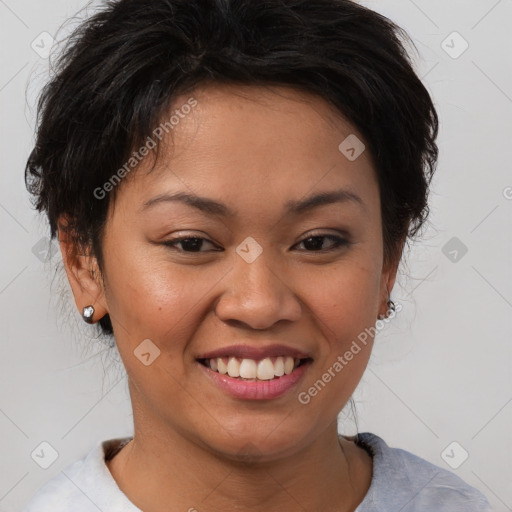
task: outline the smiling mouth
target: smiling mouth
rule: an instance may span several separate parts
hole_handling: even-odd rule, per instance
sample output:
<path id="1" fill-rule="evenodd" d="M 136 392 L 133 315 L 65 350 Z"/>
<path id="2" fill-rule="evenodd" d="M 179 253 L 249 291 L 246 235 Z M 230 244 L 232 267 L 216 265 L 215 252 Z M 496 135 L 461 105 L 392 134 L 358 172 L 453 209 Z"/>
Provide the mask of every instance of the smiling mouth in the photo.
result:
<path id="1" fill-rule="evenodd" d="M 286 375 L 290 375 L 296 368 L 312 361 L 312 358 L 296 358 L 289 356 L 268 357 L 260 360 L 233 357 L 221 357 L 206 359 L 198 359 L 199 363 L 214 372 L 244 381 L 268 381 L 278 379 Z"/>

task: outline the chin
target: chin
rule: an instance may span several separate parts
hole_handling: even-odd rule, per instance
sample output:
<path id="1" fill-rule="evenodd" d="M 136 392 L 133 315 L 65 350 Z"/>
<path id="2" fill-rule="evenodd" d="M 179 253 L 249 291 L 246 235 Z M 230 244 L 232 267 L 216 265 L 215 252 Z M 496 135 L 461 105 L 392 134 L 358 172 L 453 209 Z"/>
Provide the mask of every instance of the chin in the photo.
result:
<path id="1" fill-rule="evenodd" d="M 209 442 L 210 447 L 218 456 L 235 461 L 246 462 L 267 462 L 288 456 L 298 451 L 301 437 L 299 432 L 296 433 L 289 429 L 285 430 L 278 429 L 272 430 L 262 429 L 256 430 L 254 427 L 254 421 L 251 421 L 253 428 L 242 428 L 231 434 L 226 431 L 226 435 Z"/>

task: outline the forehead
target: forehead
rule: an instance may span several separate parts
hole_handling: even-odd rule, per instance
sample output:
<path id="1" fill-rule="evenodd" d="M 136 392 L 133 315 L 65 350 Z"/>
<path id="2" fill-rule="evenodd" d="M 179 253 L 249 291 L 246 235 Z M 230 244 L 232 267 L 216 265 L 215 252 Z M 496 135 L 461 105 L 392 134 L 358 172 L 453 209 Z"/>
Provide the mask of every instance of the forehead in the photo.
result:
<path id="1" fill-rule="evenodd" d="M 131 203 L 141 206 L 153 197 L 166 192 L 189 192 L 204 196 L 222 197 L 225 201 L 255 207 L 277 202 L 283 203 L 297 200 L 315 190 L 338 189 L 358 189 L 358 195 L 373 195 L 376 183 L 373 163 L 368 151 L 364 151 L 352 162 L 340 149 L 340 144 L 355 137 L 363 144 L 363 139 L 359 132 L 328 103 L 318 96 L 282 86 L 207 85 L 175 98 L 170 110 L 164 114 L 160 126 L 166 127 L 161 140 L 154 138 L 158 145 L 159 159 L 154 163 L 150 157 L 140 162 L 126 191 Z M 183 107 L 193 104 L 193 108 Z"/>
<path id="2" fill-rule="evenodd" d="M 274 154 L 281 148 L 283 152 L 295 149 L 293 145 L 302 147 L 301 154 L 317 150 L 322 152 L 321 138 L 328 144 L 327 135 L 336 139 L 344 139 L 352 133 L 361 136 L 342 114 L 324 99 L 311 93 L 284 86 L 265 86 L 222 84 L 212 84 L 201 86 L 189 94 L 178 96 L 174 101 L 169 113 L 180 123 L 168 132 L 171 137 L 165 137 L 166 141 L 170 138 L 174 142 L 167 147 L 183 148 L 187 140 L 191 141 L 196 136 L 196 142 L 201 137 L 200 144 L 205 150 L 230 146 L 230 153 L 235 154 L 246 151 L 247 147 L 253 141 L 253 151 L 251 157 L 255 157 L 258 150 L 271 148 Z M 193 97 L 197 105 L 179 120 L 171 114 L 182 110 Z M 232 146 L 233 141 L 241 145 Z"/>

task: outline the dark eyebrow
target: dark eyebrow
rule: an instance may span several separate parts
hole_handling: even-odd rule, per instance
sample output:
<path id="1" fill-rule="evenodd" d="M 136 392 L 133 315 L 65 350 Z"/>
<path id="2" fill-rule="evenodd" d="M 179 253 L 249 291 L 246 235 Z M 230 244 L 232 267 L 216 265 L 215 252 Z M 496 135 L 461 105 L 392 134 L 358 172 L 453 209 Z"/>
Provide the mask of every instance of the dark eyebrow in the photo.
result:
<path id="1" fill-rule="evenodd" d="M 348 190 L 342 189 L 339 190 L 319 193 L 300 200 L 291 200 L 285 203 L 285 215 L 299 215 L 320 206 L 336 203 L 341 203 L 352 202 L 359 205 L 364 209 L 364 203 L 358 195 Z M 173 201 L 182 202 L 200 210 L 205 213 L 221 217 L 236 216 L 237 213 L 224 204 L 216 201 L 212 199 L 182 192 L 171 194 L 161 194 L 152 198 L 144 203 L 141 211 L 145 210 L 153 205 L 163 202 Z"/>
<path id="2" fill-rule="evenodd" d="M 198 209 L 203 212 L 213 215 L 220 216 L 233 216 L 237 214 L 230 209 L 230 208 L 223 204 L 212 199 L 198 196 L 197 195 L 181 192 L 171 194 L 161 194 L 152 198 L 144 203 L 141 209 L 142 212 L 153 205 L 163 202 L 172 201 L 182 202 Z"/>
<path id="3" fill-rule="evenodd" d="M 340 190 L 319 193 L 297 201 L 292 200 L 285 203 L 285 210 L 287 214 L 294 214 L 298 215 L 320 206 L 336 203 L 341 203 L 352 202 L 359 205 L 364 210 L 364 202 L 358 195 L 351 191 L 344 189 L 338 189 Z"/>

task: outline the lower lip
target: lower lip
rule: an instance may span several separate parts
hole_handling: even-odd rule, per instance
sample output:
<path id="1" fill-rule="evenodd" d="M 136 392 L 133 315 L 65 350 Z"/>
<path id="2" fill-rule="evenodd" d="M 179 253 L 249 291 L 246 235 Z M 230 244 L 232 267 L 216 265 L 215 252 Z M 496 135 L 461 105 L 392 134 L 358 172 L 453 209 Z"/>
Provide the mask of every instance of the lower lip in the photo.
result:
<path id="1" fill-rule="evenodd" d="M 223 375 L 213 370 L 198 362 L 199 365 L 205 373 L 208 378 L 233 397 L 245 400 L 265 400 L 277 398 L 284 395 L 289 392 L 298 384 L 310 365 L 312 361 L 307 361 L 296 368 L 291 374 L 287 375 L 267 381 L 246 381 Z"/>

